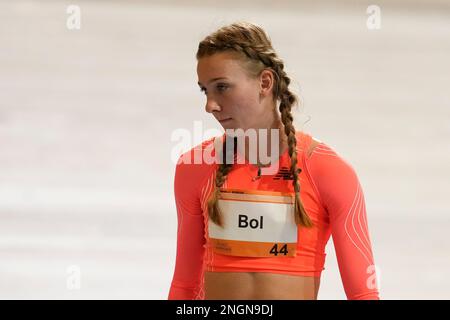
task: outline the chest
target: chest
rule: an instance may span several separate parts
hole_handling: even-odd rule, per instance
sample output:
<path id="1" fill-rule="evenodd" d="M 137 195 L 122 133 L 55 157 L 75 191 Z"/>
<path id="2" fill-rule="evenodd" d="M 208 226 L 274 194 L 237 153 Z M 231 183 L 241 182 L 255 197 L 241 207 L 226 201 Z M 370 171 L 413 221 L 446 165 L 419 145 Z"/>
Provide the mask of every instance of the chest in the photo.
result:
<path id="1" fill-rule="evenodd" d="M 218 203 L 223 219 L 223 227 L 209 221 L 208 226 L 209 237 L 215 252 L 222 254 L 253 257 L 271 257 L 294 256 L 297 245 L 297 227 L 294 217 L 293 195 L 288 193 L 237 189 L 229 189 L 221 192 Z"/>

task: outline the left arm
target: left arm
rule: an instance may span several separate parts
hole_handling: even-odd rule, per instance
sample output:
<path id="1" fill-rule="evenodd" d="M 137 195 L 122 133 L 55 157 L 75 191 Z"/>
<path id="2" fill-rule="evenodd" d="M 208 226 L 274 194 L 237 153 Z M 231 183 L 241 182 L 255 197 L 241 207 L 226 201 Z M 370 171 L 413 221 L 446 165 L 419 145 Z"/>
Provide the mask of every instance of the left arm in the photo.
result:
<path id="1" fill-rule="evenodd" d="M 331 231 L 341 277 L 346 295 L 348 300 L 379 299 L 379 292 L 376 281 L 376 273 L 368 227 L 364 195 L 356 173 L 350 164 L 341 157 L 331 148 L 321 142 L 315 149 L 307 161 L 313 180 L 320 195 L 321 200 L 329 215 L 331 227 Z"/>

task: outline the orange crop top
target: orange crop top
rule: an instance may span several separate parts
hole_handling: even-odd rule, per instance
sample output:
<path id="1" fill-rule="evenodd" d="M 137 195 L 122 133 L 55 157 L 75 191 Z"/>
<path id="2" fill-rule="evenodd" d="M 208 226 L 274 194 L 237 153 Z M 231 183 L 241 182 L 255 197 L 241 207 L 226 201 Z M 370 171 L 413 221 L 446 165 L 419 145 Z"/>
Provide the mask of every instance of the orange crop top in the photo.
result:
<path id="1" fill-rule="evenodd" d="M 224 194 L 238 197 L 245 196 L 252 199 L 253 205 L 269 208 L 266 214 L 251 219 L 247 216 L 239 216 L 240 221 L 247 231 L 235 230 L 231 237 L 241 235 L 252 237 L 252 228 L 260 232 L 255 232 L 255 238 L 248 238 L 246 242 L 227 239 L 222 240 L 222 247 L 211 235 L 221 233 L 208 219 L 207 201 L 213 189 L 218 163 L 194 163 L 195 152 L 206 152 L 210 149 L 214 155 L 213 138 L 207 140 L 180 156 L 176 167 L 174 189 L 178 219 L 176 260 L 174 274 L 169 293 L 168 299 L 204 299 L 204 271 L 223 272 L 265 272 L 304 276 L 320 277 L 325 261 L 325 246 L 332 235 L 340 272 L 347 299 L 380 299 L 376 282 L 375 265 L 372 252 L 365 207 L 364 195 L 356 173 L 350 164 L 322 141 L 308 154 L 309 147 L 313 141 L 311 135 L 297 130 L 297 167 L 301 169 L 299 176 L 301 202 L 314 225 L 311 229 L 287 223 L 293 215 L 288 216 L 284 215 L 287 203 L 276 199 L 289 199 L 284 196 L 294 194 L 291 175 L 289 174 L 290 160 L 287 149 L 278 160 L 278 171 L 271 175 L 261 175 L 259 179 L 254 179 L 257 175 L 257 167 L 244 159 L 245 163 L 234 163 L 222 187 Z M 272 255 L 260 256 L 251 255 L 262 250 L 270 237 L 277 237 L 290 244 L 289 256 L 285 245 L 283 253 L 282 246 L 271 250 Z M 245 252 L 238 252 L 243 243 L 257 245 L 248 257 Z M 238 198 L 231 198 L 230 205 L 238 206 L 242 204 Z M 280 222 L 275 222 L 282 214 L 284 219 L 280 228 Z M 263 203 L 267 196 L 273 200 L 268 203 Z M 266 224 L 263 235 L 262 223 Z M 235 255 L 226 254 L 234 250 Z M 259 207 L 254 212 L 261 212 Z M 273 222 L 273 230 L 269 229 Z"/>

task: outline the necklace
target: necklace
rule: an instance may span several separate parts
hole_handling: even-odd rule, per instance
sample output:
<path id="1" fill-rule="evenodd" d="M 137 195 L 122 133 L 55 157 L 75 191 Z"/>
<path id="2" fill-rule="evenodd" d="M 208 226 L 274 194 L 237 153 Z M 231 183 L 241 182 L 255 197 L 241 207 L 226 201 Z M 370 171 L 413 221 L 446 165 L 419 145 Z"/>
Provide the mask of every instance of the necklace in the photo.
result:
<path id="1" fill-rule="evenodd" d="M 259 165 L 258 168 L 257 176 L 252 178 L 252 181 L 256 181 L 256 180 L 260 179 L 261 175 L 261 168 Z"/>
<path id="2" fill-rule="evenodd" d="M 257 176 L 253 177 L 252 180 L 253 181 L 255 181 L 261 178 L 261 168 L 264 167 L 268 167 L 268 165 L 257 165 L 259 164 L 255 165 L 258 167 Z"/>

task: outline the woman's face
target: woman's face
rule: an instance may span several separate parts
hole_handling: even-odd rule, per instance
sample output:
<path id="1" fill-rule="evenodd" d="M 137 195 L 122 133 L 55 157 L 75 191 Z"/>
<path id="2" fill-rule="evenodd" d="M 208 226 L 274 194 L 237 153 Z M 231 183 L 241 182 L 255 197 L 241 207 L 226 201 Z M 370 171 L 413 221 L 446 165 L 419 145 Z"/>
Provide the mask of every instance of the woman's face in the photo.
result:
<path id="1" fill-rule="evenodd" d="M 270 128 L 274 120 L 274 109 L 275 105 L 272 99 L 273 74 L 269 71 L 265 70 L 256 78 L 251 78 L 238 59 L 229 52 L 224 52 L 205 57 L 198 60 L 197 70 L 199 86 L 206 96 L 206 111 L 212 114 L 220 123 L 224 129 L 243 129 L 244 131 L 250 128 Z"/>

